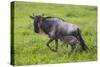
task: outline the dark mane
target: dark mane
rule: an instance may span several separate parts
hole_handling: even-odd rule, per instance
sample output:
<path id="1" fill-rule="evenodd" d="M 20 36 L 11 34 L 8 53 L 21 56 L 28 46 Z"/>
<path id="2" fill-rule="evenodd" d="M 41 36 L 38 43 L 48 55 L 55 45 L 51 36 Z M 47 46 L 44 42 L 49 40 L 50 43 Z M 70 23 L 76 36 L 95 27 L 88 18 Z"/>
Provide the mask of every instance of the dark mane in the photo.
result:
<path id="1" fill-rule="evenodd" d="M 46 16 L 48 17 L 44 17 L 43 20 L 49 19 L 52 18 L 57 18 L 63 21 L 65 20 L 63 19 L 58 17 Z"/>

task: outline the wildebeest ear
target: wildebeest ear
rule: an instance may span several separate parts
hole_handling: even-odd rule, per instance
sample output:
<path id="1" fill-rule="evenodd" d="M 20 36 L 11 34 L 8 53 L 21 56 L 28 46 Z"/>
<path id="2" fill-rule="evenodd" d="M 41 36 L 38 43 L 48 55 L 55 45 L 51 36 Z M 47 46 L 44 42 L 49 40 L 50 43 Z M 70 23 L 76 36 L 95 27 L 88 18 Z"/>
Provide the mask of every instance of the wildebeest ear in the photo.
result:
<path id="1" fill-rule="evenodd" d="M 32 19 L 34 19 L 34 17 L 32 16 L 29 17 Z"/>

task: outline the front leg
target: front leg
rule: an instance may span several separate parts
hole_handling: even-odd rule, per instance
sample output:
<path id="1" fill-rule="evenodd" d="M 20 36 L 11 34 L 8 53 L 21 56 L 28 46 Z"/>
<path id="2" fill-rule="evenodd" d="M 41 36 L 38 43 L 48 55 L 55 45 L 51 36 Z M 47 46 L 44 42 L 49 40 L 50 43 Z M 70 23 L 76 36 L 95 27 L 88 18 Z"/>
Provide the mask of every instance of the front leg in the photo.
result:
<path id="1" fill-rule="evenodd" d="M 55 31 L 53 31 L 49 32 L 49 34 L 50 39 L 47 43 L 47 47 L 48 46 L 50 50 L 55 51 L 57 51 L 58 45 L 58 40 L 57 40 L 55 35 Z M 55 40 L 56 46 L 56 50 L 52 49 L 49 44 L 53 41 L 54 40 Z"/>
<path id="2" fill-rule="evenodd" d="M 58 47 L 58 39 L 55 39 L 56 49 L 55 51 L 57 51 Z"/>
<path id="3" fill-rule="evenodd" d="M 51 48 L 49 44 L 55 39 L 50 39 L 47 43 L 48 48 L 53 51 L 53 49 Z"/>

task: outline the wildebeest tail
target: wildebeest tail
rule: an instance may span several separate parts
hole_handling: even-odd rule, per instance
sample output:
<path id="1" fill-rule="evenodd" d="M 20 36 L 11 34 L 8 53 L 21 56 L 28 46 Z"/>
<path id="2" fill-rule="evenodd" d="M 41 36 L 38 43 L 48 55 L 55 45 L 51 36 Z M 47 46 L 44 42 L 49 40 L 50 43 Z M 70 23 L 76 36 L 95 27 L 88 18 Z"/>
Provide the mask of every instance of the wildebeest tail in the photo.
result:
<path id="1" fill-rule="evenodd" d="M 80 41 L 80 44 L 83 50 L 89 49 L 88 48 L 83 39 L 81 35 L 81 33 L 79 29 L 77 30 L 78 32 L 78 36 L 80 37 L 78 37 Z"/>

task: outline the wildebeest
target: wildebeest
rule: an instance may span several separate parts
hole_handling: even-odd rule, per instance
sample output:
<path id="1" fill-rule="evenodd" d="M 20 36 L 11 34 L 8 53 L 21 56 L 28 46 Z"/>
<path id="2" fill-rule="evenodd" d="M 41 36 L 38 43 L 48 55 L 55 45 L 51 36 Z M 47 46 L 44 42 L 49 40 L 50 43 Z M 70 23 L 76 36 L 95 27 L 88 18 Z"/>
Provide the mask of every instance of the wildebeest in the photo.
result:
<path id="1" fill-rule="evenodd" d="M 80 46 L 82 47 L 82 50 L 86 50 L 88 48 L 86 44 L 85 44 L 80 32 L 80 30 L 78 26 L 64 21 L 63 19 L 56 17 L 52 17 L 40 15 L 36 15 L 38 16 L 30 16 L 30 18 L 31 18 L 35 21 L 33 23 L 34 27 L 34 31 L 37 33 L 41 32 L 40 31 L 40 29 L 45 33 L 49 35 L 50 40 L 47 42 L 47 46 L 53 51 L 57 51 L 58 47 L 58 39 L 60 39 L 59 35 L 64 36 L 73 36 L 77 38 L 80 42 Z M 56 44 L 55 50 L 51 48 L 49 44 L 53 41 L 54 39 L 55 41 L 55 46 Z"/>

